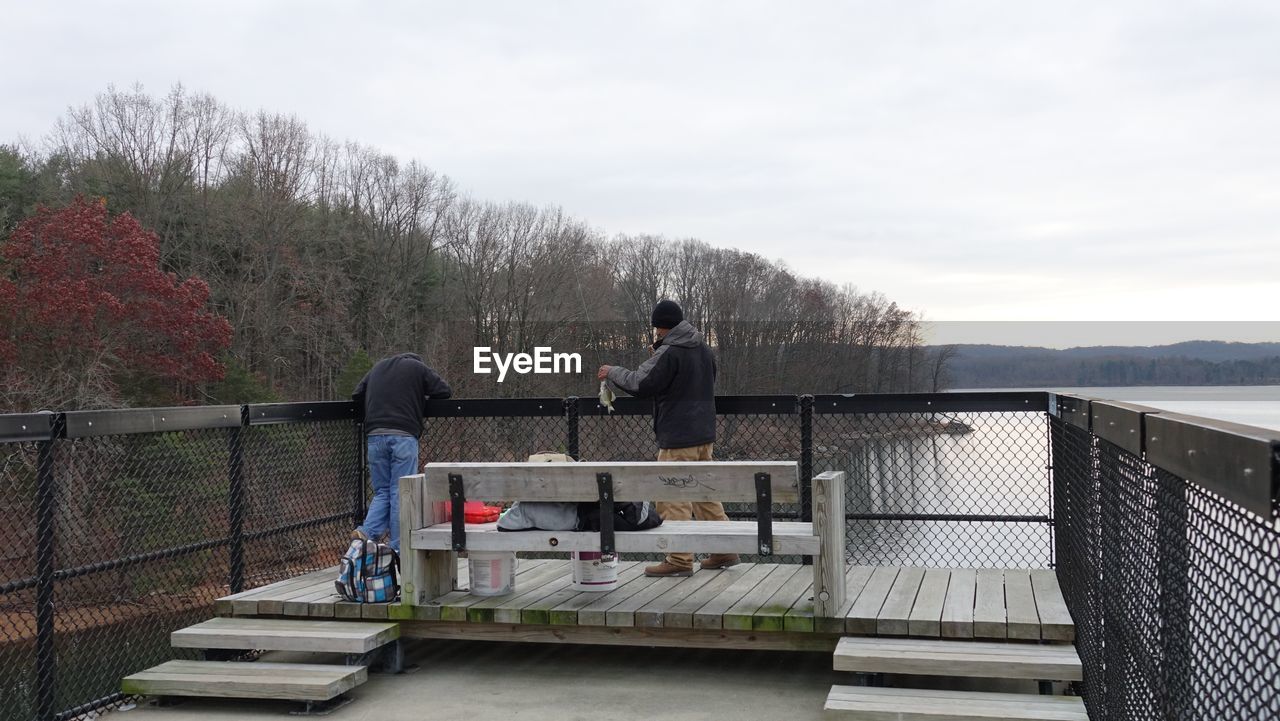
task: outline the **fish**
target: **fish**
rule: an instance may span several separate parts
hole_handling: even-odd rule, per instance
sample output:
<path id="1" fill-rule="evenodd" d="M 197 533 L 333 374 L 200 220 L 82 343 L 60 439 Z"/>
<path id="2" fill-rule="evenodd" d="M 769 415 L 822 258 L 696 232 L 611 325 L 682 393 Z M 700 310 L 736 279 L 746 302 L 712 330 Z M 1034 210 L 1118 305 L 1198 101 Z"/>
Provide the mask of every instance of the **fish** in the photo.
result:
<path id="1" fill-rule="evenodd" d="M 598 396 L 600 404 L 607 408 L 611 415 L 614 411 L 613 402 L 616 396 L 609 386 L 607 381 L 602 380 L 600 385 L 599 396 Z"/>

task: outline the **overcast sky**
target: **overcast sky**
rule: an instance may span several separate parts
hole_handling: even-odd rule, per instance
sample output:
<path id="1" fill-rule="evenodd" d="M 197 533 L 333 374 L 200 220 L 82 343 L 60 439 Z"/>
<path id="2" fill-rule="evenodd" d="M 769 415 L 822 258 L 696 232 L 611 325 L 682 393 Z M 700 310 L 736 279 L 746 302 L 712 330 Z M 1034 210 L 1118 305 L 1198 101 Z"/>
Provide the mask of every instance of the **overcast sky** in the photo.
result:
<path id="1" fill-rule="evenodd" d="M 802 272 L 878 291 L 933 320 L 1277 320 L 1280 279 L 1280 2 L 966 2 L 445 2 L 36 3 L 0 0 L 0 140 L 39 139 L 70 104 L 82 104 L 110 85 L 142 84 L 156 95 L 178 82 L 237 107 L 295 113 L 317 131 L 425 161 L 480 198 L 557 204 L 607 232 L 656 233 L 756 251 Z"/>

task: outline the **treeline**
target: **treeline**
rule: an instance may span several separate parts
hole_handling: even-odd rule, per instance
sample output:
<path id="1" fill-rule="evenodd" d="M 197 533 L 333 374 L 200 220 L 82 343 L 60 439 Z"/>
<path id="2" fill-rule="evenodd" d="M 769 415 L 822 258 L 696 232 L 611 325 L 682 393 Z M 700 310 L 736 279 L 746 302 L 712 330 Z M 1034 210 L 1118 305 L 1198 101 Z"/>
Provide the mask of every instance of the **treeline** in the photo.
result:
<path id="1" fill-rule="evenodd" d="M 559 208 L 471 199 L 447 177 L 415 161 L 404 162 L 367 146 L 328 138 L 293 117 L 263 111 L 246 113 L 178 87 L 163 97 L 112 88 L 85 106 L 71 109 L 38 145 L 0 147 L 0 229 L 4 237 L 39 204 L 63 206 L 78 196 L 103 199 L 112 213 L 128 212 L 160 236 L 162 270 L 208 282 L 212 307 L 233 325 L 224 382 L 173 391 L 188 403 L 343 398 L 374 358 L 406 350 L 420 351 L 464 396 L 593 394 L 595 366 L 603 362 L 633 364 L 646 357 L 650 306 L 662 297 L 676 298 L 716 346 L 721 364 L 720 393 L 930 391 L 942 381 L 945 356 L 922 348 L 918 318 L 882 296 L 797 275 L 778 263 L 743 251 L 645 235 L 610 237 Z M 472 348 L 479 345 L 510 353 L 542 346 L 583 354 L 583 375 L 510 375 L 505 383 L 471 373 Z M 137 398 L 83 398 L 80 406 L 136 402 Z"/>
<path id="2" fill-rule="evenodd" d="M 1280 384 L 1280 357 L 1218 361 L 1182 356 L 1156 358 L 1128 356 L 1074 357 L 1060 353 L 1019 353 L 1012 357 L 968 357 L 962 351 L 949 363 L 948 373 L 955 387 L 968 388 L 1200 385 L 1259 385 Z"/>

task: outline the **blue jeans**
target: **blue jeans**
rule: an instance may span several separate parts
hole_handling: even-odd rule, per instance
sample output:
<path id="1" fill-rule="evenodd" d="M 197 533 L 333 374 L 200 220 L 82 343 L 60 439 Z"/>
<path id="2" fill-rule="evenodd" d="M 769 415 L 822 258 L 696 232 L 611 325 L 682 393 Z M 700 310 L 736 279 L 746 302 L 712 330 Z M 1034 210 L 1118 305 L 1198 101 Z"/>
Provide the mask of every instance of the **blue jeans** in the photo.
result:
<path id="1" fill-rule="evenodd" d="M 367 439 L 367 457 L 373 493 L 365 519 L 359 530 L 371 539 L 377 540 L 389 530 L 388 544 L 398 551 L 400 542 L 398 481 L 401 477 L 416 474 L 418 470 L 418 441 L 415 437 L 394 435 L 369 435 Z"/>

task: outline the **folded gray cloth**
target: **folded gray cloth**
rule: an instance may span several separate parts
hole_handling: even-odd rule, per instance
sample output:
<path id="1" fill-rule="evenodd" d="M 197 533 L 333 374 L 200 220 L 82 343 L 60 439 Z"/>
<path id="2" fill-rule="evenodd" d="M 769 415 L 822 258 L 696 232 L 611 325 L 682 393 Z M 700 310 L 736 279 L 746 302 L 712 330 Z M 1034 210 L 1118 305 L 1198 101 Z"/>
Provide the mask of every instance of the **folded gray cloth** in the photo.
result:
<path id="1" fill-rule="evenodd" d="M 499 531 L 550 530 L 558 531 L 575 530 L 578 524 L 578 504 L 574 502 L 538 502 L 517 502 L 499 518 L 497 526 Z"/>

